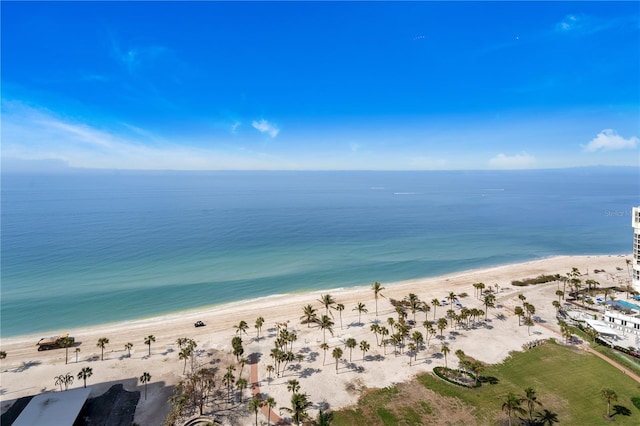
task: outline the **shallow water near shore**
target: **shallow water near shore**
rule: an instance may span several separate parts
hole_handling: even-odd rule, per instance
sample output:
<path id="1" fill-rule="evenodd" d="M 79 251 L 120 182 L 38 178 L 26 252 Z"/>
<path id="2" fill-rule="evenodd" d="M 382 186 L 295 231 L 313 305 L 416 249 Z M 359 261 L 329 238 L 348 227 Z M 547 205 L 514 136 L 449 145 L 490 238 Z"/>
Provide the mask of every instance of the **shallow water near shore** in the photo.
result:
<path id="1" fill-rule="evenodd" d="M 80 172 L 62 175 L 12 174 L 2 175 L 2 337 L 113 322 L 269 295 L 412 279 L 563 254 L 614 254 L 631 252 L 631 206 L 639 204 L 640 182 L 637 169 L 618 168 L 533 171 L 421 172 L 220 172 L 186 173 Z"/>

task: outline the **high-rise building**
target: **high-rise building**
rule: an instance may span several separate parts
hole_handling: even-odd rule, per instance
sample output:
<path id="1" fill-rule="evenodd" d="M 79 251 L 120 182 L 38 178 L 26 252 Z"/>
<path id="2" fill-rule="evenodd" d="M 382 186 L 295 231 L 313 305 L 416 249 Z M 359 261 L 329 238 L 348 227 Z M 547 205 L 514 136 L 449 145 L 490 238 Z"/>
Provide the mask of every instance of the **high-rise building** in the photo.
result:
<path id="1" fill-rule="evenodd" d="M 632 272 L 632 285 L 636 291 L 640 291 L 640 206 L 632 208 L 632 226 L 634 231 L 633 242 L 633 249 Z"/>

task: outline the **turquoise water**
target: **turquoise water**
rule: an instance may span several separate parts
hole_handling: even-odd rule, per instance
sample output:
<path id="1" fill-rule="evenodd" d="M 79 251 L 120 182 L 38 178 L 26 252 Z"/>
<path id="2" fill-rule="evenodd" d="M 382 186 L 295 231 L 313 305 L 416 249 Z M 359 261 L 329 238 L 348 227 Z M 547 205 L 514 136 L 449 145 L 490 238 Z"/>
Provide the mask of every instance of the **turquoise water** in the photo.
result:
<path id="1" fill-rule="evenodd" d="M 540 258 L 553 255 L 627 253 L 632 249 L 630 206 L 639 204 L 640 182 L 637 168 L 535 171 L 419 172 L 237 172 L 183 173 L 82 172 L 67 174 L 6 174 L 2 175 L 1 336 L 8 336 L 47 330 L 61 330 L 288 292 L 365 285 L 374 281 L 389 282 Z"/>
<path id="2" fill-rule="evenodd" d="M 612 303 L 612 304 L 616 304 L 630 309 L 634 309 L 640 311 L 640 306 L 639 306 L 636 304 L 632 303 L 622 300 L 617 300 L 613 302 Z"/>

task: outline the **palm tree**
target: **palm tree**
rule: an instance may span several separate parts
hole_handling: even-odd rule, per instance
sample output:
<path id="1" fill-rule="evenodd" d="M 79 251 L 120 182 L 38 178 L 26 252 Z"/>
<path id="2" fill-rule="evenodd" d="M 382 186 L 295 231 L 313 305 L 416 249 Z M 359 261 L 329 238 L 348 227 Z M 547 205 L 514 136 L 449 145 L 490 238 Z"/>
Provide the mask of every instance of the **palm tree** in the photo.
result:
<path id="1" fill-rule="evenodd" d="M 264 401 L 264 405 L 268 407 L 268 421 L 267 426 L 271 425 L 270 424 L 270 417 L 271 411 L 276 405 L 275 400 L 273 397 L 269 397 Z"/>
<path id="2" fill-rule="evenodd" d="M 453 292 L 450 292 L 447 298 L 451 306 L 453 306 L 454 302 L 459 300 L 457 295 Z"/>
<path id="3" fill-rule="evenodd" d="M 495 306 L 495 295 L 491 293 L 489 293 L 484 296 L 483 303 L 485 307 L 485 321 L 487 320 L 488 312 L 488 308 L 494 308 Z"/>
<path id="4" fill-rule="evenodd" d="M 129 342 L 124 345 L 125 350 L 129 351 L 128 352 L 128 358 L 132 357 L 130 352 L 133 345 L 133 344 Z"/>
<path id="5" fill-rule="evenodd" d="M 107 343 L 108 344 L 109 343 L 109 339 L 104 337 L 98 339 L 97 347 L 101 348 L 101 360 L 103 360 L 104 353 L 104 349 Z"/>
<path id="6" fill-rule="evenodd" d="M 415 323 L 415 315 L 417 311 L 421 309 L 422 303 L 417 295 L 413 293 L 410 293 L 407 297 L 406 299 L 408 303 L 410 309 L 413 315 L 413 320 Z"/>
<path id="7" fill-rule="evenodd" d="M 351 362 L 352 358 L 352 351 L 357 345 L 357 341 L 353 338 L 348 338 L 345 345 L 350 351 L 350 355 L 349 362 Z"/>
<path id="8" fill-rule="evenodd" d="M 242 404 L 243 398 L 243 394 L 244 390 L 248 387 L 248 382 L 245 378 L 239 377 L 237 381 L 236 380 L 236 385 L 240 394 L 240 401 Z"/>
<path id="9" fill-rule="evenodd" d="M 611 401 L 617 401 L 617 395 L 615 391 L 613 390 L 608 388 L 604 388 L 600 392 L 607 402 L 607 417 L 611 418 L 610 413 L 610 407 Z"/>
<path id="10" fill-rule="evenodd" d="M 227 388 L 228 392 L 228 401 L 230 401 L 230 393 L 231 387 L 235 382 L 235 377 L 232 372 L 236 368 L 232 365 L 231 365 L 227 367 L 227 371 L 223 377 L 222 380 L 223 386 L 224 384 Z"/>
<path id="11" fill-rule="evenodd" d="M 300 317 L 303 323 L 307 323 L 309 329 L 310 323 L 315 322 L 317 321 L 317 317 L 316 310 L 310 303 L 303 308 L 303 313 L 304 313 L 302 317 Z"/>
<path id="12" fill-rule="evenodd" d="M 319 326 L 323 331 L 323 342 L 326 343 L 326 330 L 329 330 L 330 334 L 333 335 L 333 329 L 334 323 L 329 316 L 325 315 L 322 315 L 321 319 L 317 321 L 317 322 Z"/>
<path id="13" fill-rule="evenodd" d="M 533 326 L 534 326 L 534 322 L 531 317 L 526 317 L 524 320 L 524 325 L 528 326 L 527 327 L 528 333 L 529 336 L 530 334 L 530 327 Z"/>
<path id="14" fill-rule="evenodd" d="M 297 393 L 298 392 L 300 388 L 300 384 L 298 380 L 294 379 L 292 379 L 287 382 L 287 390 L 293 393 Z"/>
<path id="15" fill-rule="evenodd" d="M 372 331 L 373 333 L 376 338 L 376 343 L 378 346 L 380 345 L 378 337 L 378 333 L 380 332 L 380 325 L 377 323 L 375 323 L 370 326 L 371 333 Z"/>
<path id="16" fill-rule="evenodd" d="M 242 333 L 247 334 L 248 325 L 245 320 L 241 320 L 239 324 L 234 326 L 234 327 L 236 330 L 236 335 Z"/>
<path id="17" fill-rule="evenodd" d="M 515 315 L 519 316 L 518 317 L 519 327 L 521 324 L 521 319 L 524 315 L 525 314 L 523 308 L 520 306 L 516 306 L 514 310 Z"/>
<path id="18" fill-rule="evenodd" d="M 384 297 L 381 293 L 381 291 L 385 289 L 379 282 L 374 282 L 372 285 L 372 290 L 374 291 L 374 295 L 376 308 L 376 318 L 378 315 L 378 300 L 379 296 L 383 296 Z"/>
<path id="19" fill-rule="evenodd" d="M 428 313 L 430 312 L 431 308 L 427 302 L 421 302 L 419 309 L 420 311 L 425 313 L 425 321 L 429 320 L 428 319 Z M 414 320 L 415 322 L 415 317 Z"/>
<path id="20" fill-rule="evenodd" d="M 364 341 L 361 341 L 359 346 L 361 351 L 363 352 L 363 363 L 365 360 L 365 353 L 370 350 L 370 346 L 368 342 L 363 340 Z"/>
<path id="21" fill-rule="evenodd" d="M 248 407 L 250 410 L 254 412 L 255 416 L 255 425 L 258 426 L 258 414 L 260 409 L 263 405 L 263 404 L 262 400 L 254 396 L 254 397 L 249 400 Z"/>
<path id="22" fill-rule="evenodd" d="M 508 415 L 509 422 L 509 426 L 511 426 L 511 418 L 514 413 L 524 414 L 525 410 L 521 406 L 522 400 L 513 393 L 509 393 L 506 400 L 502 405 L 502 410 L 506 412 Z"/>
<path id="23" fill-rule="evenodd" d="M 180 360 L 184 360 L 183 375 L 185 374 L 187 361 L 191 355 L 192 351 L 191 347 L 186 346 L 188 347 L 183 347 L 180 351 L 178 355 Z"/>
<path id="24" fill-rule="evenodd" d="M 91 375 L 92 377 L 92 368 L 88 367 L 85 367 L 81 369 L 77 376 L 80 381 L 81 378 L 84 382 L 84 388 L 86 388 L 86 381 Z"/>
<path id="25" fill-rule="evenodd" d="M 268 378 L 270 379 L 272 374 L 274 370 L 274 366 L 272 365 L 267 365 L 266 370 L 268 374 Z"/>
<path id="26" fill-rule="evenodd" d="M 385 356 L 386 354 L 386 347 L 387 343 L 386 336 L 390 335 L 389 334 L 389 330 L 385 327 L 381 327 L 379 333 L 380 331 L 381 338 L 381 342 L 380 342 L 383 347 L 384 351 Z"/>
<path id="27" fill-rule="evenodd" d="M 542 412 L 538 412 L 536 416 L 537 421 L 543 426 L 548 425 L 546 426 L 551 426 L 556 423 L 560 423 L 559 422 L 557 414 L 550 411 L 544 408 Z"/>
<path id="28" fill-rule="evenodd" d="M 146 372 L 142 372 L 144 373 L 140 376 L 139 381 L 144 384 L 145 394 L 145 401 L 147 398 L 147 385 L 151 378 L 151 377 L 150 373 Z"/>
<path id="29" fill-rule="evenodd" d="M 323 365 L 325 365 L 326 355 L 327 350 L 329 349 L 329 345 L 325 343 L 324 343 L 320 345 L 320 347 L 323 351 L 324 352 L 323 361 Z"/>
<path id="30" fill-rule="evenodd" d="M 65 338 L 61 338 L 59 343 L 60 347 L 65 348 L 65 364 L 69 363 L 68 362 L 68 348 L 72 346 L 74 342 L 75 341 L 68 337 L 63 337 Z"/>
<path id="31" fill-rule="evenodd" d="M 342 319 L 341 315 L 345 308 L 345 305 L 341 303 L 339 303 L 333 308 L 339 312 L 340 324 L 341 329 L 343 329 L 342 323 Z"/>
<path id="32" fill-rule="evenodd" d="M 308 408 L 312 407 L 313 404 L 308 400 L 308 396 L 305 394 L 293 393 L 291 401 L 292 408 L 284 407 L 280 409 L 292 414 L 292 420 L 295 424 L 299 425 L 301 421 L 305 420 L 309 417 L 306 411 Z"/>
<path id="33" fill-rule="evenodd" d="M 358 323 L 361 324 L 361 315 L 363 312 L 365 313 L 369 312 L 368 311 L 364 303 L 360 302 L 358 302 L 357 306 L 352 310 L 354 311 L 358 310 L 359 316 Z"/>
<path id="34" fill-rule="evenodd" d="M 150 358 L 151 352 L 151 343 L 156 341 L 156 339 L 154 335 L 148 335 L 144 340 L 144 344 L 148 345 L 148 354 Z"/>
<path id="35" fill-rule="evenodd" d="M 447 319 L 445 318 L 439 318 L 437 322 L 437 327 L 439 331 L 440 329 L 440 335 L 443 336 L 443 330 L 447 327 L 448 323 Z"/>
<path id="36" fill-rule="evenodd" d="M 431 304 L 433 305 L 434 309 L 434 320 L 435 322 L 436 314 L 436 308 L 439 306 L 441 306 L 440 302 L 437 298 L 433 298 L 435 299 L 432 299 Z"/>
<path id="37" fill-rule="evenodd" d="M 561 305 L 558 301 L 554 300 L 552 303 L 553 307 L 558 311 L 561 309 Z"/>
<path id="38" fill-rule="evenodd" d="M 562 290 L 558 290 L 554 293 L 558 296 L 558 302 L 560 302 L 561 298 L 565 297 L 564 296 L 564 292 Z"/>
<path id="39" fill-rule="evenodd" d="M 261 339 L 260 338 L 260 332 L 265 320 L 263 320 L 265 319 L 261 316 L 257 318 L 255 323 L 255 327 L 257 331 L 257 340 Z"/>
<path id="40" fill-rule="evenodd" d="M 343 352 L 341 348 L 336 347 L 336 348 L 333 349 L 332 354 L 333 357 L 336 361 L 336 372 L 338 372 L 338 363 L 343 354 Z"/>
<path id="41" fill-rule="evenodd" d="M 447 361 L 447 354 L 450 353 L 451 350 L 449 346 L 445 344 L 443 344 L 441 348 L 441 352 L 443 353 L 445 360 L 445 368 L 448 368 Z"/>
<path id="42" fill-rule="evenodd" d="M 60 391 L 64 390 L 62 388 L 65 380 L 65 376 L 63 375 L 59 375 L 54 378 L 55 379 L 54 386 L 60 385 Z"/>
<path id="43" fill-rule="evenodd" d="M 529 387 L 524 390 L 524 397 L 521 399 L 527 404 L 529 411 L 529 418 L 531 423 L 533 423 L 533 410 L 536 405 L 541 405 L 540 401 L 537 400 L 536 392 L 533 388 Z"/>
<path id="44" fill-rule="evenodd" d="M 329 294 L 324 294 L 326 295 L 321 295 L 321 299 L 319 299 L 319 300 L 325 308 L 325 315 L 329 315 L 329 308 L 330 306 L 335 304 L 336 303 L 332 296 Z"/>
<path id="45" fill-rule="evenodd" d="M 78 360 L 78 356 L 81 350 L 79 347 L 76 347 L 75 349 L 76 361 L 75 361 L 77 364 Z"/>

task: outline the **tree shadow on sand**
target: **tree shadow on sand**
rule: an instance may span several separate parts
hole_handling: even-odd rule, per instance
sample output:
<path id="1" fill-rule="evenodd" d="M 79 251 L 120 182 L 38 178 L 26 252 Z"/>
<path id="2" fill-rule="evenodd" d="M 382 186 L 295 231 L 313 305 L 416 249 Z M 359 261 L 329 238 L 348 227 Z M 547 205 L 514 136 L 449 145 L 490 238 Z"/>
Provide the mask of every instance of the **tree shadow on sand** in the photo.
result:
<path id="1" fill-rule="evenodd" d="M 30 368 L 41 364 L 41 362 L 36 360 L 37 361 L 31 361 L 23 362 L 21 366 L 17 367 L 11 371 L 14 372 L 19 373 L 25 371 Z"/>

